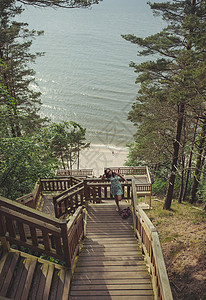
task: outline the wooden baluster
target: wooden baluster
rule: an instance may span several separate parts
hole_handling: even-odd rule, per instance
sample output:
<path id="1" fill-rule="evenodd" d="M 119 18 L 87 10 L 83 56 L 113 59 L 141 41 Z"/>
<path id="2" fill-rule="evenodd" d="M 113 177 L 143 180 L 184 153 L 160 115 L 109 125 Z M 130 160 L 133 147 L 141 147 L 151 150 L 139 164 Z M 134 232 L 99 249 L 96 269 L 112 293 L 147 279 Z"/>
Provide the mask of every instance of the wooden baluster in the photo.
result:
<path id="1" fill-rule="evenodd" d="M 84 190 L 85 204 L 86 209 L 88 210 L 88 204 L 89 198 L 89 194 L 87 182 L 88 181 L 84 180 Z"/>
<path id="2" fill-rule="evenodd" d="M 56 196 L 53 196 L 53 202 L 55 215 L 56 219 L 58 217 L 57 206 Z"/>
<path id="3" fill-rule="evenodd" d="M 77 209 L 79 205 L 78 200 L 78 194 L 75 194 L 75 208 Z"/>
<path id="4" fill-rule="evenodd" d="M 80 201 L 81 205 L 82 205 L 86 204 L 84 202 L 84 196 L 83 198 L 84 194 L 84 191 L 82 190 L 80 194 Z"/>
<path id="5" fill-rule="evenodd" d="M 23 223 L 17 222 L 17 225 L 20 236 L 21 241 L 26 242 L 26 236 L 24 227 Z"/>
<path id="6" fill-rule="evenodd" d="M 131 189 L 130 185 L 127 185 L 127 198 L 130 199 L 131 197 Z"/>
<path id="7" fill-rule="evenodd" d="M 31 235 L 32 243 L 32 245 L 37 246 L 38 246 L 38 240 L 36 230 L 36 228 L 32 226 L 29 226 Z"/>
<path id="8" fill-rule="evenodd" d="M 98 196 L 100 202 L 101 200 L 101 187 L 98 187 Z"/>
<path id="9" fill-rule="evenodd" d="M 107 199 L 107 187 L 104 187 L 104 199 Z"/>
<path id="10" fill-rule="evenodd" d="M 7 231 L 8 231 L 10 236 L 12 237 L 16 237 L 16 233 L 14 224 L 13 220 L 7 217 L 6 218 L 6 223 Z"/>
<path id="11" fill-rule="evenodd" d="M 47 231 L 46 230 L 42 230 L 43 240 L 43 242 L 45 250 L 50 251 L 51 248 L 50 245 L 49 235 Z"/>
<path id="12" fill-rule="evenodd" d="M 61 256 L 62 256 L 63 252 L 62 254 L 62 247 L 61 240 L 59 236 L 53 236 L 56 250 L 56 253 Z"/>
<path id="13" fill-rule="evenodd" d="M 64 255 L 64 260 L 67 267 L 71 267 L 71 257 L 69 249 L 68 235 L 67 228 L 67 223 L 68 222 L 64 221 L 65 222 L 60 225 L 61 227 L 61 234 L 63 243 Z"/>
<path id="14" fill-rule="evenodd" d="M 4 216 L 0 214 L 0 235 L 3 236 L 6 234 L 6 224 Z"/>

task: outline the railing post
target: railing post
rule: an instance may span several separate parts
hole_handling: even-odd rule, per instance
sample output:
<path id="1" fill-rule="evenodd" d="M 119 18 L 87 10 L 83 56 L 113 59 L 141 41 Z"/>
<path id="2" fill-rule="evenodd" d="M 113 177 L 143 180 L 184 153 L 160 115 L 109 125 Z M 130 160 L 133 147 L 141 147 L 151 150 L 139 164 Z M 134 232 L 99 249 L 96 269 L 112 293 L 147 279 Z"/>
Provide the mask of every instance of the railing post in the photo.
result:
<path id="1" fill-rule="evenodd" d="M 70 250 L 68 242 L 68 236 L 67 227 L 67 223 L 66 221 L 62 221 L 61 226 L 60 224 L 61 230 L 61 235 L 63 243 L 64 254 L 64 258 L 65 264 L 67 267 L 71 267 L 71 259 Z"/>
<path id="2" fill-rule="evenodd" d="M 57 205 L 56 196 L 53 196 L 53 203 L 54 207 L 55 217 L 58 218 L 58 214 Z"/>
<path id="3" fill-rule="evenodd" d="M 88 200 L 89 202 L 88 195 L 88 189 L 87 180 L 84 180 L 84 190 L 85 202 L 85 206 L 88 211 Z"/>
<path id="4" fill-rule="evenodd" d="M 4 252 L 9 252 L 10 249 L 10 245 L 8 241 L 7 241 L 5 236 L 0 238 L 2 246 Z"/>

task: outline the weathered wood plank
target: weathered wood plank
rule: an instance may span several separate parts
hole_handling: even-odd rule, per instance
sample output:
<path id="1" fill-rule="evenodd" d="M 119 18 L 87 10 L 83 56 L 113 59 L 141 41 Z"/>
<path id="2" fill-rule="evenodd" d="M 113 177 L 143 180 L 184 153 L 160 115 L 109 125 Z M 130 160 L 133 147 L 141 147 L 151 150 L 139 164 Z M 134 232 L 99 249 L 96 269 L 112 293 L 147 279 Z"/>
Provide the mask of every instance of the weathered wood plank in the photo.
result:
<path id="1" fill-rule="evenodd" d="M 29 260 L 28 258 L 24 260 L 23 265 L 23 270 L 21 275 L 21 279 L 18 286 L 17 293 L 16 292 L 15 298 L 16 300 L 20 300 L 24 289 L 26 279 L 28 272 L 28 271 L 30 264 L 30 258 Z"/>
<path id="2" fill-rule="evenodd" d="M 138 271 L 145 271 L 147 270 L 145 265 L 133 266 L 123 265 L 125 266 L 78 266 L 75 271 L 76 273 L 95 272 L 96 272 L 98 276 L 99 272 L 108 272 L 106 273 L 113 272 L 129 272 L 127 273 Z"/>
<path id="3" fill-rule="evenodd" d="M 46 263 L 42 265 L 41 268 L 41 273 L 40 277 L 39 284 L 37 292 L 36 299 L 42 299 L 42 297 L 43 295 L 46 282 L 47 273 L 48 273 L 49 264 Z"/>
<path id="4" fill-rule="evenodd" d="M 56 300 L 62 300 L 62 297 L 64 288 L 64 284 L 65 272 L 64 270 L 60 270 L 60 271 L 58 275 L 58 286 L 57 291 Z"/>
<path id="5" fill-rule="evenodd" d="M 152 290 L 152 285 L 151 283 L 135 284 L 137 283 L 131 284 L 125 284 L 123 285 L 119 283 L 120 284 L 102 284 L 96 285 L 98 284 L 88 285 L 76 285 L 72 284 L 71 291 L 90 291 L 90 290 L 94 291 L 98 291 L 115 290 L 123 290 L 121 289 L 128 290 Z"/>
<path id="6" fill-rule="evenodd" d="M 142 260 L 142 255 L 141 258 L 138 254 L 127 256 L 123 256 L 120 254 L 121 255 L 111 256 L 88 256 L 87 255 L 86 260 L 84 256 L 78 258 L 78 263 L 79 261 L 81 264 L 82 259 L 84 261 L 90 262 L 92 261 L 97 262 L 95 261 L 101 262 L 105 261 L 105 262 L 109 261 L 113 262 L 120 261 L 129 262 L 133 261 Z"/>
<path id="7" fill-rule="evenodd" d="M 17 253 L 15 253 L 12 257 L 11 261 L 9 265 L 9 268 L 4 279 L 4 284 L 1 289 L 0 294 L 0 295 L 5 297 L 7 294 L 9 287 L 10 284 L 13 276 L 13 273 L 15 269 L 19 258 L 19 254 Z"/>
<path id="8" fill-rule="evenodd" d="M 128 300 L 128 295 L 116 295 L 118 296 L 112 295 L 107 296 L 103 295 L 103 296 L 98 295 L 98 296 L 85 295 L 83 296 L 70 296 L 69 300 L 102 300 Z M 130 295 L 129 298 L 129 300 L 131 299 L 132 300 L 154 300 L 154 297 L 152 296 L 148 296 L 138 295 L 140 296 L 134 295 L 136 296 Z"/>
<path id="9" fill-rule="evenodd" d="M 80 257 L 91 256 L 110 256 L 123 255 L 121 256 L 135 255 L 136 253 L 135 249 L 134 251 L 126 251 L 126 249 L 123 253 L 123 251 L 109 252 L 99 251 L 94 253 L 93 251 L 89 251 L 89 248 L 87 252 L 80 253 Z"/>
<path id="10" fill-rule="evenodd" d="M 30 264 L 26 280 L 25 282 L 24 289 L 23 291 L 21 300 L 27 300 L 28 296 L 32 281 L 35 269 L 37 263 L 37 259 L 32 258 Z"/>
<path id="11" fill-rule="evenodd" d="M 72 279 L 69 299 L 96 299 L 100 300 L 111 299 L 130 299 L 153 300 L 153 292 L 150 275 L 144 262 L 144 258 L 134 235 L 132 227 L 132 218 L 124 220 L 119 216 L 115 210 L 115 204 L 106 206 L 96 205 L 89 207 L 87 222 L 87 235 L 81 251 L 77 261 L 77 265 Z"/>
<path id="12" fill-rule="evenodd" d="M 117 295 L 125 295 L 129 297 L 131 296 L 129 295 L 140 296 L 148 296 L 153 295 L 153 291 L 151 290 L 106 290 L 98 291 L 90 290 L 88 291 L 71 291 L 70 294 L 72 296 L 84 295 L 89 296 L 100 296 Z"/>
<path id="13" fill-rule="evenodd" d="M 45 300 L 46 300 L 50 297 L 49 296 L 51 285 L 52 279 L 54 270 L 54 266 L 53 264 L 49 264 L 47 276 L 45 284 L 44 291 L 42 299 Z"/>
<path id="14" fill-rule="evenodd" d="M 139 245 L 135 239 L 134 241 L 134 237 L 129 237 L 123 238 L 125 237 L 119 238 L 114 240 L 114 239 L 109 237 L 102 239 L 98 238 L 100 237 L 94 238 L 90 238 L 86 237 L 84 240 L 84 245 L 93 245 L 100 244 L 98 245 L 105 244 L 103 245 L 110 244 L 114 244 L 116 245 L 124 243 L 125 244 L 131 243 L 132 244 Z"/>
<path id="15" fill-rule="evenodd" d="M 69 298 L 70 283 L 71 279 L 71 271 L 69 270 L 67 270 L 65 275 L 64 288 L 62 298 L 62 300 L 68 300 Z"/>
<path id="16" fill-rule="evenodd" d="M 20 260 L 18 266 L 16 270 L 16 275 L 14 279 L 13 286 L 12 284 L 12 289 L 9 290 L 8 297 L 12 299 L 15 299 L 17 291 L 21 281 L 21 277 L 24 269 L 24 265 L 23 263 L 24 259 L 20 258 Z M 13 255 L 13 253 L 10 254 Z"/>
<path id="17" fill-rule="evenodd" d="M 9 268 L 12 260 L 12 255 L 9 253 L 6 257 L 5 262 L 4 260 L 4 264 L 1 271 L 0 278 L 0 294 L 1 296 L 1 291 L 3 287 L 5 278 L 7 273 L 8 273 Z"/>
<path id="18" fill-rule="evenodd" d="M 117 259 L 119 260 L 114 261 L 116 260 L 110 261 L 112 260 L 107 261 L 103 260 L 98 261 L 100 260 L 93 261 L 95 260 L 78 260 L 78 267 L 85 266 L 91 267 L 90 266 L 124 266 L 135 266 L 144 265 L 145 267 L 145 262 L 141 260 L 133 260 L 135 259 L 129 260 L 121 260 Z"/>
<path id="19" fill-rule="evenodd" d="M 101 279 L 72 279 L 72 288 L 73 286 L 96 285 L 121 285 L 123 286 L 128 284 L 151 284 L 151 280 L 149 276 L 148 278 L 130 278 L 128 283 L 128 279 L 121 278 L 115 279 L 105 279 L 107 278 Z"/>
<path id="20" fill-rule="evenodd" d="M 31 300 L 35 300 L 38 298 L 36 297 L 38 292 L 41 276 L 41 266 L 39 265 L 38 264 L 36 269 L 34 278 L 31 290 L 30 291 L 30 295 L 29 299 Z"/>

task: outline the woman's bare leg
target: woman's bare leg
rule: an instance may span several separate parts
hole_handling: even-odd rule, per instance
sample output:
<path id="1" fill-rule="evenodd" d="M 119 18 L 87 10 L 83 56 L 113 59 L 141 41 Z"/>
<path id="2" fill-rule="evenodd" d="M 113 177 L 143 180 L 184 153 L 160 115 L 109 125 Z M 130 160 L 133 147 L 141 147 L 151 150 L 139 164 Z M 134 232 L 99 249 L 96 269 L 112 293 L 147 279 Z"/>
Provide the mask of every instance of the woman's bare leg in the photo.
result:
<path id="1" fill-rule="evenodd" d="M 121 211 L 119 204 L 119 201 L 121 201 L 122 197 L 121 195 L 115 195 L 115 201 L 119 212 L 120 211 Z"/>

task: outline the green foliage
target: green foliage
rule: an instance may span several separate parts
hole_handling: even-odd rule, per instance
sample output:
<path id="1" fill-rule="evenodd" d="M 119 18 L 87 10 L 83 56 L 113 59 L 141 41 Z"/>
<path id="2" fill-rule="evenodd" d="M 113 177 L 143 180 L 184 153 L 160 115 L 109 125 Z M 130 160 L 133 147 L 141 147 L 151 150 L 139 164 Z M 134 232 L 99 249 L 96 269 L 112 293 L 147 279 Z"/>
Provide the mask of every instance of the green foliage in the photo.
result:
<path id="1" fill-rule="evenodd" d="M 85 140 L 86 129 L 81 127 L 80 125 L 72 121 L 68 123 L 64 121 L 60 123 L 53 123 L 48 127 L 43 129 L 40 134 L 41 139 L 47 144 L 47 148 L 49 152 L 50 152 L 52 156 L 57 157 L 59 166 L 62 168 L 69 168 L 71 169 L 74 163 L 79 160 L 79 154 L 82 149 L 89 147 L 89 143 L 86 143 Z"/>
<path id="2" fill-rule="evenodd" d="M 44 53 L 30 53 L 30 49 L 33 39 L 44 33 L 41 31 L 29 30 L 26 23 L 14 21 L 14 17 L 21 14 L 23 10 L 23 6 L 18 6 L 17 2 L 38 6 L 57 6 L 78 7 L 87 6 L 99 1 L 71 1 L 67 0 L 31 1 L 20 1 L 9 0 L 5 1 L 0 1 L 0 30 L 1 34 L 0 47 L 0 123 L 0 194 L 11 199 L 15 199 L 27 193 L 31 192 L 38 177 L 45 177 L 54 175 L 55 171 L 59 166 L 64 167 L 71 167 L 77 159 L 79 164 L 79 153 L 81 149 L 90 146 L 85 141 L 85 137 L 86 129 L 74 122 L 64 122 L 59 124 L 53 123 L 47 128 L 41 129 L 43 125 L 46 126 L 47 118 L 42 119 L 39 114 L 39 109 L 41 104 L 40 93 L 32 90 L 31 85 L 35 80 L 35 71 L 28 66 L 35 62 L 36 58 L 42 56 Z"/>
<path id="3" fill-rule="evenodd" d="M 43 128 L 37 135 L 12 138 L 0 138 L 0 191 L 1 195 L 11 199 L 15 199 L 32 191 L 35 183 L 39 177 L 52 177 L 58 168 L 71 167 L 76 161 L 81 150 L 90 145 L 85 142 L 85 135 L 86 129 L 82 128 L 79 124 L 72 122 L 63 122 L 58 124 L 53 123 L 47 128 Z"/>
<path id="4" fill-rule="evenodd" d="M 20 137 L 16 138 L 0 138 L 0 191 L 1 195 L 13 200 L 25 194 L 30 193 L 33 189 L 35 183 L 39 177 L 43 177 L 52 176 L 57 168 L 57 160 L 53 157 L 51 157 L 47 151 L 45 144 L 40 142 L 37 137 Z"/>
<path id="5" fill-rule="evenodd" d="M 161 181 L 163 180 L 158 178 L 156 179 L 155 179 L 152 185 L 152 194 L 157 196 L 161 196 L 165 195 L 167 189 L 167 185 L 168 185 L 167 181 Z"/>
<path id="6" fill-rule="evenodd" d="M 206 78 L 206 53 L 203 45 L 205 40 L 206 34 L 205 0 L 195 1 L 174 1 L 149 4 L 155 15 L 161 15 L 163 19 L 167 21 L 168 26 L 158 33 L 145 38 L 137 37 L 133 35 L 123 35 L 123 38 L 138 46 L 138 55 L 144 57 L 149 56 L 154 58 L 154 61 L 148 60 L 138 65 L 133 62 L 130 65 L 138 75 L 135 83 L 140 83 L 140 88 L 138 92 L 136 104 L 134 103 L 128 117 L 137 127 L 137 132 L 135 135 L 135 146 L 130 147 L 129 164 L 142 161 L 143 164 L 148 164 L 152 169 L 154 165 L 164 166 L 166 162 L 171 161 L 171 170 L 166 198 L 167 208 L 170 208 L 173 192 L 176 192 L 174 188 L 182 185 L 181 181 L 175 183 L 175 175 L 184 174 L 184 170 L 187 166 L 182 163 L 189 161 L 194 124 L 198 118 L 204 118 L 204 111 L 203 104 L 206 100 L 205 90 Z M 156 183 L 161 189 L 165 182 L 157 180 Z M 194 156 L 193 158 L 194 162 L 198 158 Z"/>
<path id="7" fill-rule="evenodd" d="M 63 262 L 60 260 L 52 257 L 45 254 L 42 254 L 40 257 L 40 258 L 51 262 L 57 264 L 64 266 L 65 266 L 65 262 Z"/>
<path id="8" fill-rule="evenodd" d="M 198 189 L 197 198 L 198 196 L 198 201 L 204 204 L 205 208 L 206 206 L 206 166 L 205 164 L 202 175 Z"/>
<path id="9" fill-rule="evenodd" d="M 31 134 L 39 129 L 46 119 L 41 119 L 38 114 L 39 108 L 37 105 L 41 104 L 39 92 L 34 92 L 31 88 L 31 83 L 33 83 L 35 74 L 34 70 L 29 67 L 29 64 L 35 62 L 36 58 L 43 55 L 43 53 L 30 54 L 30 48 L 32 44 L 32 40 L 43 33 L 42 31 L 28 30 L 28 24 L 21 22 L 17 22 L 13 20 L 14 16 L 21 14 L 23 10 L 22 7 L 16 6 L 14 1 L 2 1 L 0 4 L 0 26 L 1 36 L 0 51 L 1 57 L 0 72 L 0 97 L 1 101 L 0 112 L 0 120 L 2 121 L 5 133 L 7 133 L 11 136 L 16 137 L 25 134 Z"/>
<path id="10" fill-rule="evenodd" d="M 56 7 L 73 8 L 82 8 L 89 7 L 94 4 L 98 4 L 98 3 L 103 0 L 16 0 L 19 2 L 24 4 L 31 5 L 39 7 Z"/>

